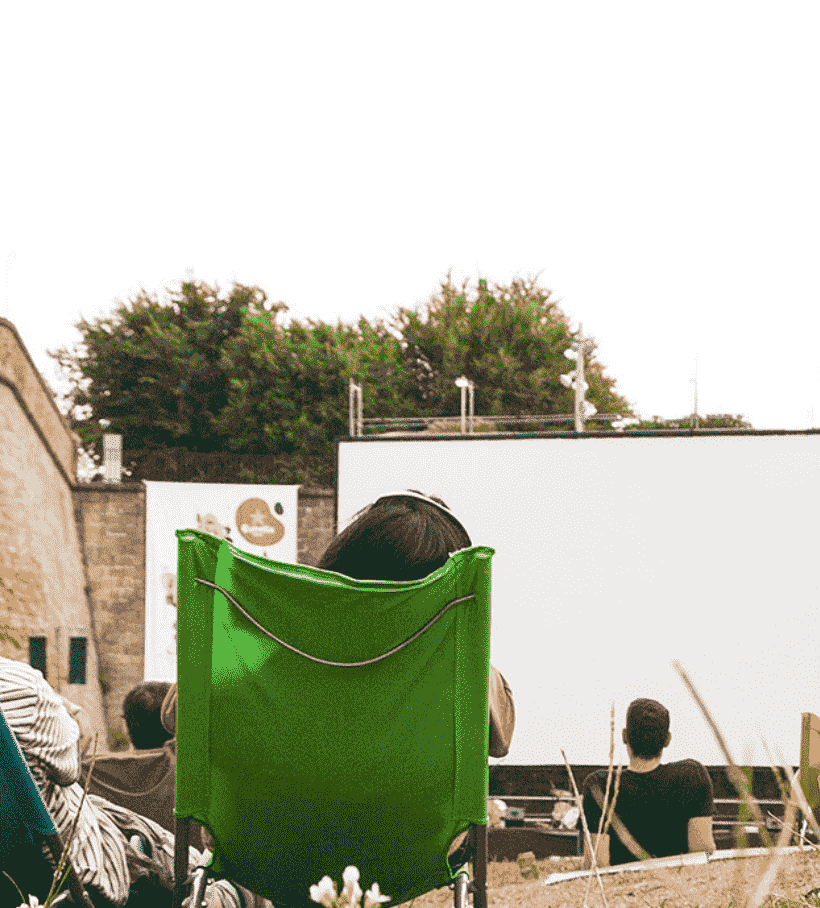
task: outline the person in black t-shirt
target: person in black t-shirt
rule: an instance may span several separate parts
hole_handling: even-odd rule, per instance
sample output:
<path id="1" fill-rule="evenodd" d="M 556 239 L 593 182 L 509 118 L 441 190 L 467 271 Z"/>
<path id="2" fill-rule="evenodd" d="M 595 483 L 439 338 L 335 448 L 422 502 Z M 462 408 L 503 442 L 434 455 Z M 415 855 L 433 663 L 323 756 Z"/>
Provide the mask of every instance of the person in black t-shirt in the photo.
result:
<path id="1" fill-rule="evenodd" d="M 630 761 L 628 769 L 622 772 L 613 820 L 608 835 L 602 835 L 596 857 L 599 866 L 622 864 L 642 859 L 702 851 L 715 851 L 712 829 L 714 806 L 711 780 L 704 766 L 691 759 L 661 765 L 662 750 L 670 743 L 669 712 L 657 701 L 643 698 L 633 701 L 629 706 L 623 735 Z M 608 770 L 596 770 L 585 779 L 583 794 L 583 810 L 594 843 L 597 834 Z M 589 847 L 585 844 L 585 866 L 590 866 Z"/>

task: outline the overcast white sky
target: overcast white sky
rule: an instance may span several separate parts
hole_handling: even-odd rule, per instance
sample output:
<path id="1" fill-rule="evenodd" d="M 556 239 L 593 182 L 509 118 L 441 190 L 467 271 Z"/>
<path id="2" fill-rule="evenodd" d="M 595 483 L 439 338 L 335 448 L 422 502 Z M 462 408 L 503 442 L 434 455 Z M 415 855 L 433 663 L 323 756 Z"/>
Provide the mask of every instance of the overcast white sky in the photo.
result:
<path id="1" fill-rule="evenodd" d="M 0 72 L 3 88 L 0 217 L 1 314 L 14 322 L 37 364 L 50 380 L 54 371 L 44 349 L 75 342 L 74 321 L 101 314 L 142 287 L 154 292 L 180 281 L 188 269 L 207 282 L 258 284 L 298 315 L 329 320 L 376 316 L 427 300 L 447 272 L 501 282 L 539 272 L 570 318 L 598 339 L 598 357 L 639 414 L 673 417 L 691 412 L 695 356 L 698 360 L 699 411 L 742 413 L 758 428 L 801 428 L 820 423 L 817 254 L 820 232 L 819 5 L 815 2 L 541 2 L 350 3 L 7 4 L 0 16 Z"/>

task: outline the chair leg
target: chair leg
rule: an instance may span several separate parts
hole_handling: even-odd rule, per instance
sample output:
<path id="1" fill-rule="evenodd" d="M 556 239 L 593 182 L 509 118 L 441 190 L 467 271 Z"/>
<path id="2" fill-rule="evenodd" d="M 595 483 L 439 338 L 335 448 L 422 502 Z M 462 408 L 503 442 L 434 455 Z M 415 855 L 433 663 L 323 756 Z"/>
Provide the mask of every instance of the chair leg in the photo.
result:
<path id="1" fill-rule="evenodd" d="M 207 872 L 206 868 L 200 867 L 194 873 L 191 900 L 190 904 L 191 908 L 203 908 L 206 904 L 204 900 L 204 896 L 207 882 L 206 876 Z"/>
<path id="2" fill-rule="evenodd" d="M 460 872 L 457 876 L 453 884 L 454 890 L 454 904 L 455 908 L 468 908 L 468 902 L 467 898 L 468 888 L 468 877 L 466 872 Z"/>
<path id="3" fill-rule="evenodd" d="M 185 895 L 188 874 L 189 858 L 189 846 L 190 820 L 186 818 L 175 817 L 175 824 L 174 886 L 173 908 L 181 908 Z"/>
<path id="4" fill-rule="evenodd" d="M 473 882 L 474 890 L 474 908 L 488 908 L 487 885 L 488 839 L 487 825 L 479 825 L 474 827 L 476 836 L 475 840 L 476 846 L 474 862 L 474 878 Z"/>

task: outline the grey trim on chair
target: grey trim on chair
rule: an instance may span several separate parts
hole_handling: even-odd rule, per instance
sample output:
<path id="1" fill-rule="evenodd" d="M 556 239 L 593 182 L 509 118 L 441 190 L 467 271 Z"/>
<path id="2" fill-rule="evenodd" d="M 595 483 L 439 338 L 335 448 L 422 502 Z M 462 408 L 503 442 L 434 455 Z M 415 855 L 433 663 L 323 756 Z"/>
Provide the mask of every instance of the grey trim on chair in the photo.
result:
<path id="1" fill-rule="evenodd" d="M 277 643 L 290 651 L 314 662 L 329 666 L 350 668 L 367 666 L 383 660 L 404 648 L 420 636 L 453 606 L 463 602 L 476 599 L 474 594 L 452 600 L 443 606 L 438 613 L 421 628 L 409 637 L 388 651 L 370 659 L 359 662 L 335 662 L 323 659 L 301 651 L 280 639 L 254 619 L 225 589 L 212 582 L 195 577 L 195 582 L 209 587 L 221 593 L 245 618 L 266 635 Z"/>

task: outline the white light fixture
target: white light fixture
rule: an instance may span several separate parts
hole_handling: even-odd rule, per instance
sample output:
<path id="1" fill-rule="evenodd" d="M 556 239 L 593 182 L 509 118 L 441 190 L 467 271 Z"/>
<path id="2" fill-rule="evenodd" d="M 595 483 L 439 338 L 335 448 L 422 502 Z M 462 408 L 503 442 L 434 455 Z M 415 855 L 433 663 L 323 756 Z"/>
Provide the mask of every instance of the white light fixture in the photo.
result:
<path id="1" fill-rule="evenodd" d="M 467 393 L 469 390 L 469 430 L 471 434 L 474 430 L 474 382 L 462 375 L 455 380 L 455 385 L 461 390 L 461 431 L 463 435 L 467 430 Z"/>

